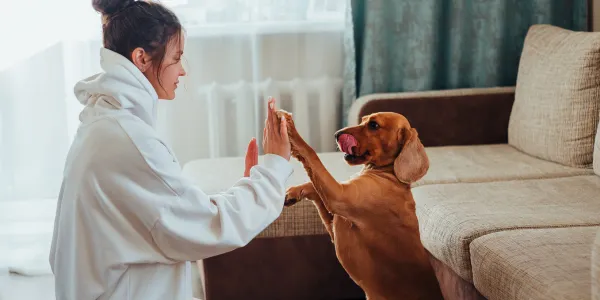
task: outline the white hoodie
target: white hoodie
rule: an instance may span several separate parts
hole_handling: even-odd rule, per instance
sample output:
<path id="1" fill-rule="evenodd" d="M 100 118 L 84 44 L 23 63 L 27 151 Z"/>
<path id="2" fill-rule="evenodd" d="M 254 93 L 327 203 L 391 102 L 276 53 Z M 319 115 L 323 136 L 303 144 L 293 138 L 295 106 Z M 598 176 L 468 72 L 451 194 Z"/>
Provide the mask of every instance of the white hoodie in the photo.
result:
<path id="1" fill-rule="evenodd" d="M 245 245 L 277 218 L 283 208 L 286 181 L 292 173 L 292 167 L 286 159 L 276 155 L 266 155 L 263 163 L 252 168 L 250 177 L 241 179 L 227 191 L 216 195 L 207 195 L 182 176 L 180 166 L 172 152 L 157 135 L 154 129 L 158 96 L 148 80 L 130 61 L 115 52 L 101 48 L 101 65 L 104 72 L 81 81 L 75 87 L 75 95 L 85 107 L 80 116 L 81 123 L 68 155 L 64 172 L 64 178 L 59 197 L 50 256 L 50 263 L 56 279 L 56 300 L 126 299 L 144 300 L 165 299 L 191 299 L 190 262 L 221 254 Z"/>

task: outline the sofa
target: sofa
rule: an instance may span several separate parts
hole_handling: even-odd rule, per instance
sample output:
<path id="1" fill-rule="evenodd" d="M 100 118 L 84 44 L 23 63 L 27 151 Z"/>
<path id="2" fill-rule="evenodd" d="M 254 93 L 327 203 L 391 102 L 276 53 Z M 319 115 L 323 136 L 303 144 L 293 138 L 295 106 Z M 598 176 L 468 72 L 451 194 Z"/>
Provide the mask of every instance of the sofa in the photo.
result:
<path id="1" fill-rule="evenodd" d="M 600 33 L 575 32 L 548 25 L 533 25 L 525 37 L 516 86 L 366 95 L 356 100 L 348 113 L 348 124 L 357 124 L 362 116 L 381 111 L 402 113 L 418 131 L 430 160 L 429 172 L 412 187 L 423 244 L 429 253 L 446 299 L 589 299 L 600 300 Z M 247 299 L 364 299 L 364 294 L 347 275 L 337 260 L 333 246 L 311 202 L 303 201 L 285 210 L 278 219 L 245 247 L 198 262 L 203 278 L 204 300 Z M 184 173 L 209 193 L 224 190 L 238 179 L 243 157 L 192 161 L 184 166 Z M 356 173 L 361 168 L 346 165 L 340 152 L 318 154 L 335 179 L 342 181 Z M 292 160 L 295 170 L 287 185 L 292 186 L 309 180 L 299 162 Z M 208 177 L 204 170 L 214 170 Z"/>

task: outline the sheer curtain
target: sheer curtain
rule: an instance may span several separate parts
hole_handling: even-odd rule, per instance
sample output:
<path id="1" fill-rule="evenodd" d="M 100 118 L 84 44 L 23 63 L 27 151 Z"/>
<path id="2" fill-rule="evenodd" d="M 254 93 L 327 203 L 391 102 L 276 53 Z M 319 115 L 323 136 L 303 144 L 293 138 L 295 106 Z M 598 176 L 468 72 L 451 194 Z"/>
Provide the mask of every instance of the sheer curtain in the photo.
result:
<path id="1" fill-rule="evenodd" d="M 319 130 L 339 121 L 336 115 L 323 116 L 317 112 L 324 107 L 335 111 L 341 97 L 340 82 L 342 71 L 342 38 L 346 0 L 163 0 L 181 19 L 186 30 L 186 43 L 184 62 L 188 75 L 180 86 L 175 101 L 160 101 L 158 131 L 173 148 L 182 164 L 195 159 L 243 155 L 245 145 L 253 136 L 261 138 L 263 119 L 262 101 L 270 94 L 280 97 L 280 103 L 285 109 L 314 112 L 311 126 L 305 126 L 306 134 L 312 134 L 311 144 L 328 151 L 333 146 L 319 139 Z M 27 1 L 12 1 L 0 11 L 0 34 L 7 43 L 1 47 L 0 74 L 0 266 L 25 273 L 49 273 L 47 259 L 56 199 L 59 190 L 65 157 L 78 125 L 78 115 L 81 107 L 72 93 L 75 82 L 100 71 L 99 52 L 101 45 L 100 16 L 91 8 L 91 1 L 71 0 L 31 0 Z"/>

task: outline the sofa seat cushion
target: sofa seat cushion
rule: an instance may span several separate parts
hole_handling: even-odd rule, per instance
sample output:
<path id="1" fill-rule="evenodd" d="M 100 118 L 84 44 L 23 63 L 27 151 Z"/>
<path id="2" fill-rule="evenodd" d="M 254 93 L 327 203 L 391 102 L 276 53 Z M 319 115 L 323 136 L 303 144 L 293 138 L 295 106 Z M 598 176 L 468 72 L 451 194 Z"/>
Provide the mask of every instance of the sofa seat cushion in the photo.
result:
<path id="1" fill-rule="evenodd" d="M 473 278 L 475 286 L 481 294 L 490 300 L 514 300 L 518 299 L 547 300 L 590 299 L 592 286 L 590 273 L 591 267 L 591 251 L 594 240 L 600 227 L 573 227 L 569 228 L 532 229 L 505 231 L 488 234 L 474 240 L 471 244 L 471 256 L 473 267 Z"/>
<path id="2" fill-rule="evenodd" d="M 426 151 L 430 161 L 430 168 L 428 172 L 415 186 L 443 183 L 472 182 L 483 182 L 505 180 L 547 178 L 594 174 L 591 169 L 570 167 L 537 158 L 524 153 L 507 144 L 493 145 L 461 146 L 427 147 Z M 232 186 L 243 175 L 244 157 L 229 157 L 227 158 L 201 159 L 191 161 L 184 166 L 183 173 L 201 188 L 205 192 L 209 194 L 220 192 Z M 328 171 L 339 181 L 344 181 L 359 173 L 363 166 L 350 166 L 344 161 L 342 152 L 318 153 L 318 155 Z M 293 166 L 294 171 L 287 183 L 288 187 L 308 182 L 308 177 L 300 162 L 293 158 L 290 161 Z M 259 155 L 259 162 L 263 161 L 263 157 Z"/>
<path id="3" fill-rule="evenodd" d="M 485 182 L 497 180 L 505 180 L 546 178 L 594 174 L 591 169 L 574 168 L 539 159 L 523 153 L 504 143 L 503 145 L 457 146 L 426 148 L 430 161 L 430 168 L 425 177 L 415 184 L 415 186 L 442 183 L 473 182 Z M 240 157 L 227 158 L 205 159 L 191 161 L 184 166 L 183 173 L 201 188 L 206 193 L 211 194 L 223 191 L 233 185 L 243 175 L 244 158 Z M 309 201 L 303 201 L 291 207 L 284 209 L 282 215 L 262 233 L 258 237 L 272 237 L 323 234 L 327 233 L 313 204 Z M 340 182 L 348 179 L 360 172 L 363 166 L 349 166 L 343 159 L 343 154 L 339 152 L 320 153 L 319 156 L 330 173 Z M 288 187 L 308 182 L 308 177 L 300 162 L 295 159 L 291 159 L 294 171 L 287 183 Z M 258 162 L 263 161 L 261 155 Z"/>
<path id="4" fill-rule="evenodd" d="M 592 169 L 570 167 L 537 158 L 522 152 L 507 144 L 500 144 L 496 145 L 456 146 L 433 147 L 426 148 L 430 163 L 430 168 L 427 174 L 413 186 L 443 183 L 470 182 L 484 182 L 523 179 L 530 179 L 547 178 L 593 174 Z"/>
<path id="5" fill-rule="evenodd" d="M 413 189 L 422 240 L 425 247 L 435 257 L 446 264 L 465 280 L 472 282 L 472 278 L 469 245 L 476 238 L 494 232 L 511 229 L 526 228 L 542 228 L 568 226 L 600 225 L 600 177 L 595 175 L 558 178 L 480 183 L 471 183 L 432 185 L 421 186 Z"/>
<path id="6" fill-rule="evenodd" d="M 238 181 L 242 177 L 244 169 L 244 157 L 228 157 L 224 158 L 200 159 L 188 162 L 183 168 L 183 173 L 201 188 L 205 192 L 209 194 L 221 192 L 229 188 Z M 336 179 L 340 181 L 346 180 L 361 170 L 362 166 L 349 166 L 343 159 L 343 153 L 339 152 L 329 152 L 327 153 L 319 153 L 318 155 L 325 166 Z M 301 163 L 293 157 L 290 161 L 293 167 L 293 173 L 286 185 L 292 186 L 304 183 L 308 181 L 308 177 Z M 264 156 L 259 156 L 259 163 L 263 162 Z"/>
<path id="7" fill-rule="evenodd" d="M 242 177 L 244 168 L 244 157 L 231 157 L 229 158 L 201 159 L 188 162 L 183 169 L 183 174 L 194 182 L 207 194 L 211 194 L 224 191 L 234 184 Z M 285 208 L 279 218 L 257 236 L 262 238 L 273 237 L 328 234 L 320 219 L 318 212 L 311 201 L 302 201 L 291 207 Z M 361 170 L 363 166 L 350 166 L 344 161 L 342 152 L 318 153 L 324 165 L 339 182 L 350 178 Z M 300 162 L 293 158 L 290 161 L 293 167 L 293 174 L 286 183 L 288 187 L 305 183 L 309 180 L 304 168 Z M 263 161 L 263 156 L 259 156 L 259 163 Z"/>
<path id="8" fill-rule="evenodd" d="M 514 101 L 508 127 L 508 140 L 510 144 L 531 155 L 566 165 L 580 167 L 592 167 L 594 136 L 598 122 L 600 106 L 600 32 L 576 32 L 545 24 L 537 24 L 530 27 L 525 39 L 519 66 Z"/>

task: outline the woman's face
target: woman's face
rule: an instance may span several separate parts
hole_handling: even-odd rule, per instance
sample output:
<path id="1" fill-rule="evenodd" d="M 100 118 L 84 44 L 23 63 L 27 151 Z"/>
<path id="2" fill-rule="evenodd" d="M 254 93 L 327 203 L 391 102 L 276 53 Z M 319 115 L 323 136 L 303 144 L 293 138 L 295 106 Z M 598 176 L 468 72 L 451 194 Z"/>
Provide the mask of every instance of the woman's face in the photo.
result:
<path id="1" fill-rule="evenodd" d="M 159 99 L 172 100 L 175 98 L 175 91 L 179 82 L 179 77 L 187 75 L 182 65 L 181 60 L 184 48 L 184 38 L 182 33 L 180 38 L 176 37 L 172 39 L 172 41 L 168 43 L 163 61 L 160 68 L 155 67 L 149 60 L 147 55 L 143 55 L 147 59 L 139 59 L 144 62 L 140 68 L 152 85 L 157 93 Z"/>

